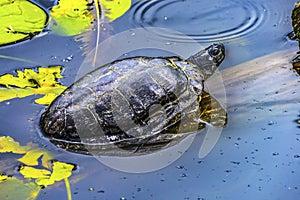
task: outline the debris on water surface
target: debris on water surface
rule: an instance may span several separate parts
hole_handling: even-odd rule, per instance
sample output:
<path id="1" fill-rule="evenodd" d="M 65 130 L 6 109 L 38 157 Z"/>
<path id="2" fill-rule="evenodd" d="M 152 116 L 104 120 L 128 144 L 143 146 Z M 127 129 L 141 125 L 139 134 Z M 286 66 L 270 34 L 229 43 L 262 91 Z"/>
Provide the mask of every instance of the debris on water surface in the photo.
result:
<path id="1" fill-rule="evenodd" d="M 273 156 L 276 156 L 280 154 L 277 152 L 272 153 Z"/>
<path id="2" fill-rule="evenodd" d="M 239 165 L 241 163 L 236 161 L 231 161 L 232 164 Z"/>
<path id="3" fill-rule="evenodd" d="M 268 125 L 274 125 L 276 123 L 274 121 L 270 121 L 269 120 Z"/>
<path id="4" fill-rule="evenodd" d="M 178 169 L 184 169 L 184 166 L 182 165 L 180 165 L 175 167 Z"/>
<path id="5" fill-rule="evenodd" d="M 270 136 L 266 137 L 265 136 L 264 140 L 272 140 L 272 137 Z"/>
<path id="6" fill-rule="evenodd" d="M 68 56 L 67 58 L 63 59 L 62 58 L 62 62 L 68 63 L 69 62 L 73 59 L 73 55 Z"/>
<path id="7" fill-rule="evenodd" d="M 182 173 L 181 176 L 182 177 L 187 177 L 187 174 L 186 173 Z"/>
<path id="8" fill-rule="evenodd" d="M 49 58 L 52 60 L 57 59 L 59 57 L 54 55 Z"/>

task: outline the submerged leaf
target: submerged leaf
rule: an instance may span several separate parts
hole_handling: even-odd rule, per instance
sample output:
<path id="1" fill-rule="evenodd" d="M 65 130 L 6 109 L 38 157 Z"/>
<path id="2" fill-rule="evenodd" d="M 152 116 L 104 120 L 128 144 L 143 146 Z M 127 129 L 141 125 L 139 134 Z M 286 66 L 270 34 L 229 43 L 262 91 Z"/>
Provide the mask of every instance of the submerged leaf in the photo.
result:
<path id="1" fill-rule="evenodd" d="M 110 21 L 112 21 L 120 17 L 121 16 L 130 8 L 131 4 L 131 0 L 99 0 L 101 5 L 104 9 L 105 15 Z"/>
<path id="2" fill-rule="evenodd" d="M 42 31 L 48 22 L 48 16 L 46 12 L 40 7 L 33 3 L 29 1 L 23 0 L 0 0 L 0 46 L 18 42 L 23 40 L 30 39 Z"/>
<path id="3" fill-rule="evenodd" d="M 93 15 L 89 9 L 89 2 L 86 0 L 60 0 L 56 6 L 52 7 L 51 11 L 50 12 L 51 16 L 55 22 L 55 24 L 52 24 L 51 30 L 60 35 L 71 36 L 77 35 L 82 33 L 86 31 L 91 28 L 91 25 L 94 20 L 94 16 Z"/>
<path id="4" fill-rule="evenodd" d="M 62 91 L 66 89 L 66 86 L 62 86 L 57 80 L 58 78 L 62 78 L 61 71 L 61 66 L 50 66 L 52 67 L 45 68 L 39 67 L 36 73 L 33 69 L 24 69 L 24 71 L 17 70 L 17 75 L 15 76 L 11 74 L 7 74 L 0 76 L 0 85 L 5 86 L 0 89 L 0 102 L 14 98 L 21 98 L 36 94 L 46 95 L 45 96 L 34 101 L 39 104 L 43 104 L 47 105 L 51 103 L 55 97 L 61 93 Z"/>
<path id="5" fill-rule="evenodd" d="M 17 154 L 23 154 L 27 152 L 30 148 L 31 147 L 26 146 L 22 146 L 17 142 L 14 141 L 14 139 L 8 136 L 4 136 L 0 137 L 0 153 L 9 153 L 9 152 Z"/>
<path id="6" fill-rule="evenodd" d="M 19 199 L 30 200 L 36 199 L 40 191 L 40 187 L 38 185 L 33 182 L 24 183 L 23 181 L 10 176 L 2 175 L 0 173 L 0 199 L 11 200 Z"/>

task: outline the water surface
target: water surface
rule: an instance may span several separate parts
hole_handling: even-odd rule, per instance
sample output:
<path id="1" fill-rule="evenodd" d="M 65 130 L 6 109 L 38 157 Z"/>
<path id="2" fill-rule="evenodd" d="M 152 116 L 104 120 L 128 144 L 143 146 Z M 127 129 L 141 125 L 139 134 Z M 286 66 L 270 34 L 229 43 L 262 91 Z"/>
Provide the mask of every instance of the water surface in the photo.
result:
<path id="1" fill-rule="evenodd" d="M 94 158 L 65 152 L 56 148 L 41 137 L 36 127 L 41 112 L 45 107 L 33 103 L 35 97 L 16 99 L 0 103 L 0 135 L 9 135 L 23 144 L 32 141 L 57 154 L 56 159 L 77 164 L 78 168 L 70 179 L 74 199 L 246 199 L 298 199 L 300 192 L 300 173 L 299 128 L 295 120 L 299 119 L 300 110 L 299 105 L 300 94 L 299 79 L 289 68 L 289 60 L 293 57 L 297 44 L 287 40 L 286 34 L 292 30 L 290 15 L 296 0 L 255 1 L 251 0 L 183 0 L 139 1 L 135 0 L 129 11 L 122 17 L 110 24 L 107 30 L 102 30 L 106 38 L 131 29 L 130 39 L 119 45 L 126 46 L 128 41 L 136 41 L 135 28 L 141 28 L 150 33 L 152 38 L 145 38 L 149 43 L 161 44 L 161 48 L 137 49 L 118 56 L 123 57 L 139 55 L 155 56 L 174 55 L 172 48 L 182 47 L 184 53 L 189 54 L 195 46 L 194 41 L 203 47 L 214 42 L 223 42 L 227 50 L 226 59 L 220 70 L 224 77 L 224 85 L 227 92 L 227 103 L 229 120 L 217 144 L 209 155 L 202 159 L 198 157 L 199 148 L 204 136 L 205 130 L 196 136 L 191 146 L 180 158 L 170 165 L 160 170 L 147 173 L 125 173 L 106 166 Z M 62 37 L 50 33 L 45 36 L 13 46 L 0 49 L 0 54 L 28 59 L 37 63 L 36 65 L 7 59 L 1 59 L 1 74 L 25 67 L 33 67 L 39 65 L 63 65 L 65 78 L 61 81 L 66 85 L 71 85 L 76 79 L 78 70 L 86 60 L 79 47 L 80 43 L 75 41 L 73 37 Z M 63 183 L 44 189 L 38 199 L 66 198 L 65 188 Z M 236 66 L 247 61 L 282 50 L 289 50 L 259 60 Z M 156 27 L 177 31 L 182 34 L 171 34 L 167 31 L 154 32 Z M 118 46 L 107 43 L 105 52 L 114 51 Z M 47 1 L 38 2 L 48 8 L 52 4 Z M 65 61 L 68 56 L 72 56 L 71 60 Z"/>

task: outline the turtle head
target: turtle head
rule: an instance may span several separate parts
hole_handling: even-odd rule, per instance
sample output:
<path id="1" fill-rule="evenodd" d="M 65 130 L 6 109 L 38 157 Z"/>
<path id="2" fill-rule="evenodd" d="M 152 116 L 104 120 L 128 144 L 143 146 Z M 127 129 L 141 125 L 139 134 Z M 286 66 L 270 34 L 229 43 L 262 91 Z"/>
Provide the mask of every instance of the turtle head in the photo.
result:
<path id="1" fill-rule="evenodd" d="M 221 43 L 216 43 L 211 45 L 205 49 L 211 57 L 212 58 L 214 63 L 218 66 L 221 64 L 225 57 L 225 48 L 223 44 Z"/>
<path id="2" fill-rule="evenodd" d="M 202 50 L 188 58 L 187 61 L 192 63 L 198 66 L 203 74 L 205 78 L 209 78 L 215 71 L 225 58 L 225 48 L 223 44 L 221 43 L 215 43 Z"/>
<path id="3" fill-rule="evenodd" d="M 67 113 L 66 109 L 47 109 L 42 115 L 40 121 L 40 126 L 42 130 L 44 136 L 49 138 L 52 139 L 67 139 L 71 141 L 80 141 L 79 135 L 77 133 L 74 120 L 73 119 L 70 114 Z"/>

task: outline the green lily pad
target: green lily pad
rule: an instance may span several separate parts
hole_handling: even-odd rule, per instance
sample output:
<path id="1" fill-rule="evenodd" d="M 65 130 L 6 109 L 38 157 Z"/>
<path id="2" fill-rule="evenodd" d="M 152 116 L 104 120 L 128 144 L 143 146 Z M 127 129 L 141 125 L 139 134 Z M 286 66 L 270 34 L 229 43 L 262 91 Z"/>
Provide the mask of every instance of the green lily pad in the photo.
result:
<path id="1" fill-rule="evenodd" d="M 49 18 L 47 12 L 37 5 L 29 1 L 23 0 L 0 0 L 0 46 L 16 43 L 24 40 L 31 39 L 38 34 L 44 29 L 48 22 Z"/>

